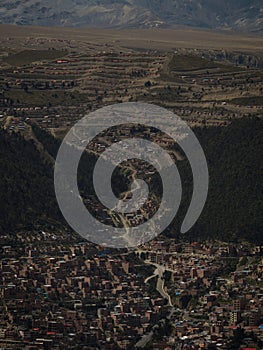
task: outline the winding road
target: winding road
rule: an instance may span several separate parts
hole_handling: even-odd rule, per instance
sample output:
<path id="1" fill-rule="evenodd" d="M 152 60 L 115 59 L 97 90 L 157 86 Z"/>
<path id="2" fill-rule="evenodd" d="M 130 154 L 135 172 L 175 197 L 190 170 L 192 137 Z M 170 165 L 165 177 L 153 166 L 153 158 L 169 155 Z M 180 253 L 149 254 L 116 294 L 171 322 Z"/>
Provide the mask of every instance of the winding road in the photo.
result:
<path id="1" fill-rule="evenodd" d="M 146 278 L 144 282 L 146 283 L 151 279 L 157 276 L 158 276 L 157 284 L 156 285 L 156 289 L 162 296 L 164 298 L 168 300 L 168 304 L 170 307 L 174 307 L 173 306 L 170 295 L 164 290 L 164 287 L 165 281 L 163 277 L 166 270 L 166 269 L 164 266 L 154 263 L 147 261 L 145 261 L 146 264 L 150 264 L 155 266 L 156 268 L 153 275 Z"/>

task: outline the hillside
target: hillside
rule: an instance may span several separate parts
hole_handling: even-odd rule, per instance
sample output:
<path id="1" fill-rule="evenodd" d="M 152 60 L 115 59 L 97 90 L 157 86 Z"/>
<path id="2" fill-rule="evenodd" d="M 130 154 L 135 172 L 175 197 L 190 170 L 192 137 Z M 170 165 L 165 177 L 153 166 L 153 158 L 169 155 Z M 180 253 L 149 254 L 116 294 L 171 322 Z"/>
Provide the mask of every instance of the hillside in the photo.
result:
<path id="1" fill-rule="evenodd" d="M 263 228 L 261 218 L 263 207 L 261 195 L 262 189 L 262 167 L 258 161 L 263 158 L 262 149 L 262 139 L 263 122 L 261 118 L 237 120 L 227 127 L 195 128 L 195 132 L 205 151 L 209 167 L 210 179 L 208 199 L 203 213 L 187 237 L 194 238 L 217 238 L 227 240 L 234 240 L 244 238 L 251 241 L 260 242 Z M 59 211 L 54 194 L 52 165 L 43 159 L 33 142 L 26 141 L 17 135 L 12 135 L 0 130 L 0 177 L 1 205 L 0 232 L 10 231 L 23 228 L 32 229 L 40 225 L 43 228 L 49 225 L 61 226 L 65 224 Z M 187 162 L 179 162 L 179 170 L 183 181 L 184 199 L 181 209 L 176 221 L 167 234 L 175 235 L 187 208 L 191 191 L 191 176 Z M 51 156 L 55 157 L 59 144 L 51 135 L 35 127 L 34 132 Z"/>
<path id="2" fill-rule="evenodd" d="M 71 26 L 116 27 L 126 28 L 133 27 L 139 28 L 144 27 L 168 27 L 176 25 L 182 25 L 205 28 L 220 29 L 230 29 L 248 31 L 262 32 L 263 28 L 263 9 L 261 0 L 224 0 L 220 1 L 212 0 L 200 0 L 196 1 L 188 0 L 128 0 L 124 1 L 120 0 L 66 0 L 54 2 L 50 0 L 17 0 L 13 1 L 7 0 L 2 0 L 0 7 L 0 23 L 6 23 L 28 25 L 61 26 Z"/>
<path id="3" fill-rule="evenodd" d="M 11 231 L 21 228 L 32 229 L 40 225 L 43 229 L 50 224 L 55 226 L 59 225 L 62 220 L 54 195 L 52 168 L 51 164 L 42 158 L 33 141 L 25 141 L 22 137 L 15 134 L 11 135 L 1 129 L 0 134 L 0 191 L 1 195 L 0 200 L 1 213 L 0 218 L 0 232 Z"/>
<path id="4" fill-rule="evenodd" d="M 230 126 L 223 128 L 213 127 L 201 129 L 197 127 L 194 131 L 200 142 L 204 150 L 207 159 L 209 171 L 209 189 L 207 201 L 200 217 L 190 234 L 193 240 L 197 237 L 206 238 L 218 238 L 224 240 L 238 240 L 244 238 L 256 242 L 262 242 L 262 234 L 263 230 L 261 217 L 263 208 L 262 193 L 262 173 L 263 167 L 259 160 L 263 158 L 262 148 L 263 132 L 263 120 L 255 118 L 251 119 L 244 118 L 233 122 Z M 185 161 L 184 164 L 180 164 L 180 171 L 186 196 L 182 204 L 181 211 L 178 217 L 180 223 L 189 203 L 191 193 L 192 178 L 187 165 Z M 176 226 L 181 224 L 177 222 Z"/>

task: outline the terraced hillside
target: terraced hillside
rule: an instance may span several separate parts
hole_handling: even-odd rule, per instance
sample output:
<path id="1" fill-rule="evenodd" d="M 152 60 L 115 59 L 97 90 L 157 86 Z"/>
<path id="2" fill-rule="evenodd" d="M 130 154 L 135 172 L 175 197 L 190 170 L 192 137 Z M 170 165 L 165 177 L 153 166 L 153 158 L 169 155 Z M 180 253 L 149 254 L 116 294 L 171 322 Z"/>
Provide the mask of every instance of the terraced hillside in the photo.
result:
<path id="1" fill-rule="evenodd" d="M 82 42 L 63 39 L 27 39 L 21 45 L 21 49 L 14 49 L 11 42 L 9 48 L 6 42 L 2 52 L 0 64 L 0 104 L 3 115 L 32 118 L 58 135 L 86 112 L 111 103 L 130 101 L 145 101 L 162 105 L 187 119 L 192 125 L 217 125 L 224 124 L 243 115 L 258 114 L 262 109 L 262 72 L 252 53 L 248 56 L 236 53 L 216 52 L 213 59 L 211 51 L 178 49 L 174 53 L 152 50 L 135 50 L 107 43 Z M 27 48 L 31 42 L 31 49 Z M 256 99 L 257 103 L 251 103 Z"/>
<path id="2" fill-rule="evenodd" d="M 59 142 L 70 127 L 86 113 L 106 105 L 128 101 L 143 101 L 163 106 L 181 116 L 193 127 L 198 126 L 197 132 L 204 141 L 204 146 L 208 148 L 214 137 L 218 137 L 219 147 L 227 141 L 231 155 L 224 154 L 224 159 L 229 158 L 233 161 L 232 151 L 236 153 L 235 147 L 229 141 L 236 131 L 236 127 L 230 128 L 220 128 L 247 116 L 249 123 L 236 123 L 239 131 L 235 142 L 243 145 L 242 151 L 238 153 L 240 170 L 231 165 L 228 170 L 232 180 L 231 185 L 234 191 L 238 178 L 236 174 L 240 171 L 247 174 L 248 168 L 242 163 L 244 150 L 250 144 L 244 138 L 244 128 L 249 128 L 251 138 L 253 134 L 253 123 L 251 117 L 262 117 L 262 102 L 263 80 L 260 56 L 252 51 L 244 52 L 237 51 L 176 48 L 167 51 L 161 50 L 128 48 L 116 39 L 103 41 L 78 37 L 79 40 L 40 36 L 32 37 L 27 36 L 4 38 L 1 43 L 2 47 L 0 58 L 0 126 L 8 133 L 22 136 L 30 143 L 34 143 L 46 162 L 53 164 Z M 213 196 L 218 196 L 217 180 L 217 171 L 222 172 L 222 163 L 214 164 L 213 159 L 218 149 L 211 146 L 211 161 L 214 167 L 214 185 Z M 204 221 L 207 236 L 213 225 L 209 220 L 209 209 L 216 213 L 219 209 L 210 202 Z M 236 228 L 231 217 L 225 213 L 219 226 L 212 228 L 219 234 L 221 224 L 226 217 L 229 225 Z M 95 144 L 91 152 L 93 157 L 99 154 L 103 148 Z M 252 208 L 257 191 L 253 185 L 253 197 L 250 202 Z M 221 179 L 221 189 L 228 185 L 227 178 Z M 183 164 L 176 153 L 174 148 L 171 153 L 179 163 Z M 116 217 L 110 218 L 119 225 L 123 223 Z M 127 189 L 125 182 L 121 186 L 123 194 Z M 234 202 L 232 213 L 236 213 L 237 207 Z M 52 180 L 49 172 L 47 181 L 50 185 Z M 224 133 L 224 129 L 231 130 L 230 134 Z M 242 199 L 249 197 L 249 193 L 245 193 Z M 255 142 L 250 154 L 254 154 Z M 13 168 L 16 165 L 9 159 Z M 124 129 L 122 137 L 127 136 Z M 242 176 L 242 185 L 246 182 Z M 257 128 L 258 135 L 261 123 Z M 200 225 L 197 230 L 203 231 Z M 239 198 L 235 191 L 235 198 Z M 22 193 L 20 201 L 24 198 Z M 160 144 L 164 141 L 161 137 Z"/>

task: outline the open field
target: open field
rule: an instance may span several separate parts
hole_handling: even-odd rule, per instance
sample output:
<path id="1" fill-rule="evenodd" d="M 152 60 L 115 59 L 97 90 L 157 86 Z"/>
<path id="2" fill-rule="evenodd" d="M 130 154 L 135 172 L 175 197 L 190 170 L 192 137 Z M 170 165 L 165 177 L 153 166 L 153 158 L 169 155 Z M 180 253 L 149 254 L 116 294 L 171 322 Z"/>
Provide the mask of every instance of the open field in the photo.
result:
<path id="1" fill-rule="evenodd" d="M 214 71 L 218 72 L 223 73 L 231 71 L 240 71 L 240 68 L 236 67 L 232 65 L 228 65 L 213 61 L 201 57 L 190 55 L 176 55 L 172 57 L 172 58 L 169 64 L 169 72 L 173 73 L 174 72 L 181 73 L 179 72 L 186 73 L 191 73 L 195 72 L 197 73 L 201 71 Z"/>
<path id="2" fill-rule="evenodd" d="M 65 51 L 51 50 L 23 50 L 23 51 L 10 55 L 4 59 L 4 62 L 8 63 L 10 65 L 16 66 L 20 66 L 32 63 L 32 62 L 36 62 L 40 60 L 51 60 L 65 56 L 66 52 Z"/>
<path id="3" fill-rule="evenodd" d="M 263 106 L 263 96 L 258 96 L 254 97 L 245 97 L 237 98 L 232 100 L 232 103 L 245 106 L 248 105 L 253 106 L 251 105 L 258 106 Z"/>
<path id="4" fill-rule="evenodd" d="M 99 44 L 112 44 L 134 48 L 161 50 L 168 51 L 177 48 L 219 49 L 226 49 L 246 51 L 255 51 L 259 53 L 263 53 L 263 37 L 248 35 L 226 32 L 217 32 L 195 29 L 141 29 L 117 30 L 63 28 L 33 27 L 21 26 L 4 25 L 0 24 L 0 40 L 4 40 L 7 38 L 15 38 L 18 42 L 22 38 L 30 37 L 35 38 L 50 38 L 65 39 L 83 42 L 87 42 Z"/>

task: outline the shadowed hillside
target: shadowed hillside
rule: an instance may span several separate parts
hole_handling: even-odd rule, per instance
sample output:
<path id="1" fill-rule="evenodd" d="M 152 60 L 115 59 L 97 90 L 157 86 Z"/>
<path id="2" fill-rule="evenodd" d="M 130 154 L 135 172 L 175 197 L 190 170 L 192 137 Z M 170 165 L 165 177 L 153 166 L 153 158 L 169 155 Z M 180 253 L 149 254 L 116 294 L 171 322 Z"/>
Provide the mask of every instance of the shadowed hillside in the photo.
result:
<path id="1" fill-rule="evenodd" d="M 263 120 L 258 118 L 237 120 L 227 127 L 196 128 L 194 131 L 204 149 L 208 163 L 210 175 L 210 179 L 208 199 L 203 212 L 196 224 L 186 237 L 193 238 L 217 238 L 227 240 L 235 240 L 244 238 L 250 241 L 261 242 L 262 223 L 260 219 L 263 208 L 262 197 L 262 166 L 259 160 L 263 159 L 262 148 L 262 142 Z M 54 194 L 52 165 L 40 154 L 33 142 L 29 142 L 16 135 L 10 135 L 1 129 L 0 134 L 0 176 L 1 206 L 0 229 L 3 233 L 6 229 L 10 231 L 24 227 L 32 229 L 39 224 L 46 225 L 64 225 L 64 221 L 59 211 Z M 168 235 L 177 235 L 179 225 L 188 206 L 191 193 L 192 181 L 187 161 L 182 161 L 177 164 L 183 182 L 184 198 L 180 212 L 175 223 L 167 231 Z M 50 155 L 55 158 L 60 142 L 43 130 L 33 127 L 36 136 Z M 82 173 L 79 180 L 85 182 L 85 177 Z M 83 172 L 88 169 L 84 165 Z M 87 178 L 91 180 L 91 173 Z M 85 183 L 88 189 L 90 184 Z M 96 160 L 91 158 L 93 164 Z"/>
<path id="2" fill-rule="evenodd" d="M 233 122 L 230 126 L 223 128 L 212 127 L 202 129 L 198 128 L 194 130 L 204 150 L 208 163 L 210 179 L 209 180 L 209 189 L 207 201 L 204 210 L 196 224 L 190 232 L 190 236 L 193 238 L 199 237 L 204 238 L 217 238 L 225 240 L 237 240 L 243 238 L 261 243 L 263 230 L 261 217 L 263 208 L 262 193 L 262 165 L 259 160 L 263 159 L 262 149 L 263 123 L 262 119 L 243 119 Z M 180 164 L 180 173 L 184 181 L 184 186 L 186 193 L 190 198 L 192 185 L 192 181 L 187 164 Z M 182 205 L 183 209 L 181 212 L 185 211 L 188 205 L 189 198 Z"/>

